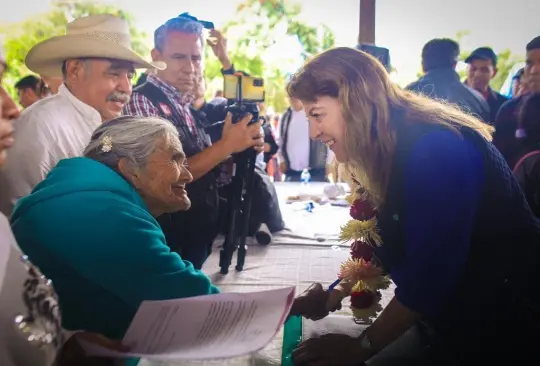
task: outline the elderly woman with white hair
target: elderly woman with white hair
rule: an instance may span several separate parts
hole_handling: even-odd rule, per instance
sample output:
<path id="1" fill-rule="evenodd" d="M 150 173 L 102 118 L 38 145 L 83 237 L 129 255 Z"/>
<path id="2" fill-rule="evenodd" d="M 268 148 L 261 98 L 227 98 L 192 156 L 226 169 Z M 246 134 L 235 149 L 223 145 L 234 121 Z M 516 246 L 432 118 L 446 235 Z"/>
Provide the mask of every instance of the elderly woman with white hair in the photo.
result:
<path id="1" fill-rule="evenodd" d="M 160 227 L 154 218 L 165 213 L 188 209 L 191 204 L 184 187 L 192 180 L 175 127 L 169 122 L 160 118 L 120 117 L 104 124 L 95 131 L 82 157 L 62 160 L 29 196 L 19 201 L 12 215 L 12 228 L 21 248 L 54 284 L 59 297 L 64 327 L 71 330 L 84 330 L 101 334 L 112 339 L 121 339 L 142 301 L 179 298 L 218 293 L 206 275 L 194 269 L 191 263 L 182 260 L 179 255 L 170 251 Z"/>

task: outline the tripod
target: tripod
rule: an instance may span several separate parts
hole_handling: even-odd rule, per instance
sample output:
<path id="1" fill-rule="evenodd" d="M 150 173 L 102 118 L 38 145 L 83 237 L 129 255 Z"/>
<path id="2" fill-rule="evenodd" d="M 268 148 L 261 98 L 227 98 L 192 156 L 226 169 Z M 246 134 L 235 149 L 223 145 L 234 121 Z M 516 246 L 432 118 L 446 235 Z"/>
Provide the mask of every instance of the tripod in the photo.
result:
<path id="1" fill-rule="evenodd" d="M 254 173 L 256 157 L 256 151 L 250 148 L 233 156 L 235 166 L 231 184 L 231 193 L 228 199 L 227 214 L 229 221 L 224 243 L 220 251 L 220 274 L 227 274 L 232 261 L 233 254 L 237 249 L 237 263 L 235 268 L 238 272 L 243 270 L 247 248 L 246 245 L 246 239 L 248 234 L 251 205 L 253 193 Z"/>

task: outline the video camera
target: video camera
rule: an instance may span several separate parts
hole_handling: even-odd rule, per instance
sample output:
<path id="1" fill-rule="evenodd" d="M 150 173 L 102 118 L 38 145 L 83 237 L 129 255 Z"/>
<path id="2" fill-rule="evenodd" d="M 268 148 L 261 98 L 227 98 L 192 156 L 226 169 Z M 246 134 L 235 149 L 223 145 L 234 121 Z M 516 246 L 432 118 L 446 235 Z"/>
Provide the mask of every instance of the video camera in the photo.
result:
<path id="1" fill-rule="evenodd" d="M 220 252 L 220 269 L 221 274 L 227 274 L 232 261 L 233 253 L 237 250 L 237 258 L 236 271 L 243 271 L 247 249 L 246 245 L 253 192 L 254 172 L 257 152 L 253 149 L 248 149 L 233 156 L 234 164 L 230 195 L 228 199 L 227 211 L 228 227 L 226 233 L 225 240 Z M 237 123 L 247 114 L 252 114 L 251 124 L 260 121 L 258 102 L 263 102 L 265 98 L 264 79 L 252 77 L 242 72 L 238 72 L 232 75 L 224 75 L 224 84 L 223 95 L 228 101 L 227 109 L 232 115 L 232 122 Z"/>
<path id="2" fill-rule="evenodd" d="M 224 75 L 224 82 L 223 97 L 228 100 L 228 105 L 227 110 L 232 114 L 233 120 L 232 118 L 233 124 L 237 122 L 247 114 L 250 113 L 253 117 L 249 124 L 259 121 L 259 112 L 258 103 L 265 101 L 265 95 L 264 80 L 261 78 L 252 77 L 242 72 L 237 72 L 232 75 Z"/>

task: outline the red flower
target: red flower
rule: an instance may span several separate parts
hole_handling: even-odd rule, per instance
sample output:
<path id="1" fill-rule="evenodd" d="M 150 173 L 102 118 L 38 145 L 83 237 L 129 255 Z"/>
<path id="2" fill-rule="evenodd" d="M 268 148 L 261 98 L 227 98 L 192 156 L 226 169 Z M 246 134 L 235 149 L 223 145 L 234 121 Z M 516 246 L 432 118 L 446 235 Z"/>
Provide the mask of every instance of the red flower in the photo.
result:
<path id="1" fill-rule="evenodd" d="M 372 247 L 369 245 L 363 242 L 359 241 L 355 241 L 352 245 L 350 254 L 353 259 L 364 259 L 366 262 L 371 261 L 372 257 L 373 259 L 373 254 Z"/>
<path id="2" fill-rule="evenodd" d="M 350 208 L 350 215 L 353 219 L 358 220 L 368 220 L 374 217 L 376 213 L 376 210 L 374 206 L 366 200 L 357 199 L 353 203 Z"/>
<path id="3" fill-rule="evenodd" d="M 359 309 L 366 309 L 372 307 L 375 302 L 375 295 L 372 291 L 362 290 L 364 291 L 357 292 L 353 292 L 350 299 L 352 307 Z"/>

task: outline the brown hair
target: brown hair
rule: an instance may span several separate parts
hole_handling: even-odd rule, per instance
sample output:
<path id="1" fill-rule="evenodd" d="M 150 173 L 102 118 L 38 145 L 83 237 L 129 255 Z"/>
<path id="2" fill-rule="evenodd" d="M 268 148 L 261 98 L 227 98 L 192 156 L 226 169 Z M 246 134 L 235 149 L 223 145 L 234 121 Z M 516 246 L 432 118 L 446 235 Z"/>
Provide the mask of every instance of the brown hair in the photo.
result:
<path id="1" fill-rule="evenodd" d="M 442 125 L 458 133 L 458 127 L 465 126 L 476 130 L 487 139 L 491 139 L 493 128 L 477 119 L 451 106 L 408 91 L 403 90 L 391 81 L 384 67 L 377 59 L 366 53 L 351 48 L 341 47 L 326 51 L 312 58 L 292 77 L 287 89 L 290 97 L 297 98 L 303 101 L 314 102 L 322 95 L 338 99 L 346 125 L 345 140 L 344 147 L 349 157 L 348 161 L 340 164 L 340 171 L 344 171 L 361 185 L 375 204 L 382 206 L 390 177 L 397 136 L 396 127 L 400 124 L 425 123 Z M 393 117 L 394 111 L 402 111 L 400 118 Z"/>

